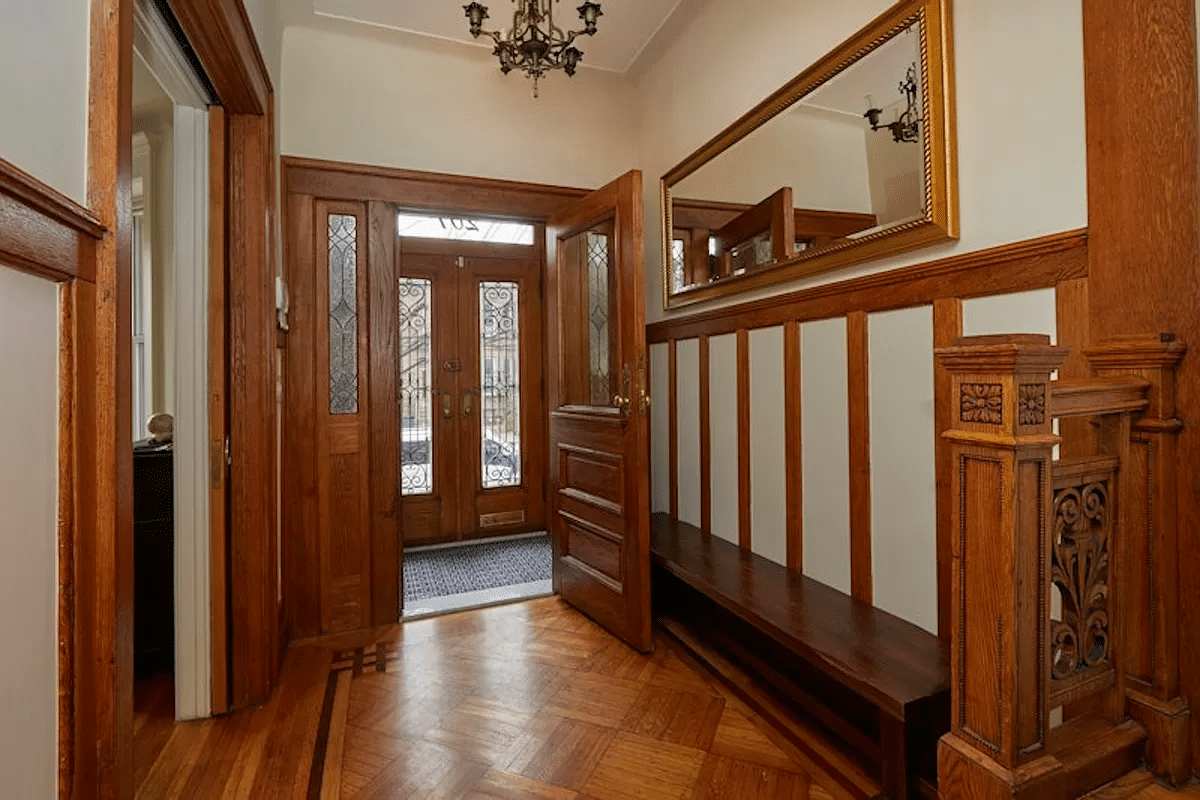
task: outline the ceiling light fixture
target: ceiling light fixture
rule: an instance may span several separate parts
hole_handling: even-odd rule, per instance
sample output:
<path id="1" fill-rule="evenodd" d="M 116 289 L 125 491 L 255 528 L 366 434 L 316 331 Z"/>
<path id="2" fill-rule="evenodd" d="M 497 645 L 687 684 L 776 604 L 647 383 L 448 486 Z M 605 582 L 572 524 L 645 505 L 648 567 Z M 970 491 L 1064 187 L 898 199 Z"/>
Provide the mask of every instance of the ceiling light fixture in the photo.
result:
<path id="1" fill-rule="evenodd" d="M 899 84 L 898 89 L 907 101 L 907 107 L 894 122 L 880 125 L 882 109 L 871 107 L 862 115 L 869 121 L 872 131 L 877 131 L 883 128 L 891 131 L 894 141 L 898 143 L 906 142 L 913 143 L 920 141 L 919 124 L 923 121 L 918 114 L 917 103 L 917 66 L 914 62 L 908 69 L 904 80 Z M 872 105 L 869 95 L 867 101 L 868 107 Z"/>
<path id="2" fill-rule="evenodd" d="M 576 9 L 585 26 L 582 30 L 566 32 L 554 24 L 554 8 L 560 0 L 514 0 L 517 6 L 511 29 L 504 31 L 488 31 L 483 29 L 483 21 L 489 18 L 488 8 L 477 1 L 463 6 L 473 36 L 489 35 L 496 44 L 493 54 L 499 58 L 502 72 L 506 74 L 514 69 L 523 70 L 534 82 L 534 97 L 538 97 L 538 81 L 554 69 L 562 69 L 572 77 L 584 54 L 573 44 L 579 35 L 595 35 L 598 19 L 602 14 L 600 4 L 589 0 Z"/>

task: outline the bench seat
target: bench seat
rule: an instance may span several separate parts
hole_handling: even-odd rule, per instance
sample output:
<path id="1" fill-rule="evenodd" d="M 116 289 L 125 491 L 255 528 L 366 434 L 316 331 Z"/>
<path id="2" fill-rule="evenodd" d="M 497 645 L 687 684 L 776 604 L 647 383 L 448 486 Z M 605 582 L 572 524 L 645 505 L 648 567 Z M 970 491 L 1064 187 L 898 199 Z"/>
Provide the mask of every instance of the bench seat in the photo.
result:
<path id="1" fill-rule="evenodd" d="M 944 728 L 926 733 L 934 739 L 949 727 L 949 644 L 919 627 L 831 587 L 661 513 L 652 516 L 651 554 L 654 564 L 837 683 L 878 710 L 878 752 L 885 796 L 898 800 L 915 794 L 916 776 L 914 741 L 921 736 L 908 723 L 939 725 L 938 714 L 944 715 Z"/>

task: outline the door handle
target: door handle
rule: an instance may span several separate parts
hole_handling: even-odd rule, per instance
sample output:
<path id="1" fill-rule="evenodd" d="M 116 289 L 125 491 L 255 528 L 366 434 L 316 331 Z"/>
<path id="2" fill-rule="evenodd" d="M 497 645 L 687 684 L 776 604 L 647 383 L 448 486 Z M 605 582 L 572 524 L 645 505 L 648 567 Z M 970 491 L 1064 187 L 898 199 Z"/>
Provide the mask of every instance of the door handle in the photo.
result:
<path id="1" fill-rule="evenodd" d="M 463 392 L 462 401 L 462 411 L 464 417 L 468 418 L 472 415 L 473 407 L 472 395 L 474 390 L 468 389 Z"/>
<path id="2" fill-rule="evenodd" d="M 614 396 L 612 401 L 612 405 L 621 411 L 622 416 L 628 416 L 632 402 L 631 379 L 631 373 L 628 364 L 623 366 L 622 375 L 622 390 Z"/>
<path id="3" fill-rule="evenodd" d="M 450 393 L 444 392 L 442 395 L 442 410 L 443 418 L 447 420 L 451 419 L 453 415 L 452 404 L 452 397 Z"/>
<path id="4" fill-rule="evenodd" d="M 640 413 L 644 416 L 648 416 L 651 406 L 651 397 L 648 391 L 646 361 L 644 356 L 639 356 L 638 361 L 637 378 L 638 388 L 637 392 L 639 408 Z"/>

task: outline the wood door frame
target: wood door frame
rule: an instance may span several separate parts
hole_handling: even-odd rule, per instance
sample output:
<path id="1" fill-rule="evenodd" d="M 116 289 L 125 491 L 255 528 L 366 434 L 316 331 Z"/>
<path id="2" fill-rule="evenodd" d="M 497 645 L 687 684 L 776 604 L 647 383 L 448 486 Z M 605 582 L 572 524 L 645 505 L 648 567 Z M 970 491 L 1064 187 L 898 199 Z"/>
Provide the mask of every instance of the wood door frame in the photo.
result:
<path id="1" fill-rule="evenodd" d="M 58 725 L 58 797 L 122 800 L 133 796 L 133 545 L 131 349 L 132 107 L 134 0 L 94 0 L 90 6 L 87 147 L 87 208 L 0 159 L 0 210 L 13 213 L 0 214 L 0 258 L 12 266 L 60 284 L 58 588 L 59 696 Z M 257 119 L 246 127 L 270 131 L 270 85 L 245 12 L 238 0 L 188 3 L 171 0 L 179 19 L 230 114 Z M 274 297 L 263 288 L 256 292 L 253 276 L 265 273 L 270 231 L 258 212 L 271 209 L 272 149 L 268 140 L 254 141 L 230 125 L 228 174 L 231 184 L 261 183 L 257 196 L 242 192 L 237 199 L 262 202 L 231 203 L 213 218 L 226 218 L 232 280 L 252 296 Z M 246 365 L 242 378 L 268 378 L 273 360 Z M 273 568 L 263 576 L 248 585 L 272 587 Z M 276 649 L 267 636 L 253 643 L 259 651 Z"/>
<path id="2" fill-rule="evenodd" d="M 283 192 L 283 230 L 288 232 L 283 243 L 285 279 L 290 286 L 309 286 L 312 276 L 296 278 L 313 267 L 314 200 L 366 203 L 371 232 L 394 230 L 391 208 L 421 211 L 447 211 L 530 222 L 538 225 L 537 249 L 543 250 L 544 222 L 563 205 L 591 193 L 589 189 L 547 185 L 284 156 L 281 160 Z M 394 465 L 382 464 L 373 452 L 371 492 L 371 624 L 378 627 L 400 620 L 400 546 L 403 536 L 399 518 L 398 493 L 386 485 L 396 486 Z M 286 639 L 318 635 L 321 610 L 314 596 L 319 589 L 322 566 L 296 534 L 303 529 L 303 520 L 294 525 L 283 521 L 290 532 L 283 540 L 284 603 L 287 621 Z M 397 237 L 373 235 L 368 245 L 371 263 L 396 270 Z M 373 337 L 384 330 L 385 320 L 377 310 L 386 299 L 381 294 L 388 282 L 375 280 L 370 287 L 370 321 Z M 395 403 L 395 388 L 386 388 L 387 381 L 370 380 L 369 403 L 386 405 Z M 370 359 L 370 374 L 381 374 L 389 368 L 382 349 Z M 304 419 L 298 408 L 285 407 L 285 419 Z M 296 434 L 284 430 L 285 449 L 289 449 Z M 399 439 L 398 425 L 384 434 Z M 300 479 L 291 471 L 282 478 L 286 481 Z"/>

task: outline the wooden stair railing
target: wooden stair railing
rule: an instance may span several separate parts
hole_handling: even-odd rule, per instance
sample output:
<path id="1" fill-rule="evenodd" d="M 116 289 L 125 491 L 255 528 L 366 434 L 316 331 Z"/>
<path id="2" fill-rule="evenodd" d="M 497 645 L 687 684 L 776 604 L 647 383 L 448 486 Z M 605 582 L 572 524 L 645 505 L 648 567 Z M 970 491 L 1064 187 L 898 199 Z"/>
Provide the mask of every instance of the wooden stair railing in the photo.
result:
<path id="1" fill-rule="evenodd" d="M 1154 772 L 1173 782 L 1186 776 L 1188 710 L 1178 691 L 1177 585 L 1174 504 L 1174 370 L 1185 349 L 1166 337 L 1113 340 L 1086 353 L 1097 377 L 1055 382 L 1050 378 L 1069 353 L 1041 335 L 964 338 L 936 354 L 952 376 L 953 425 L 944 435 L 951 445 L 953 515 L 951 729 L 939 747 L 939 795 L 944 798 L 1075 798 L 1132 771 L 1147 754 Z M 1055 418 L 1084 417 L 1093 420 L 1092 455 L 1055 461 Z"/>

